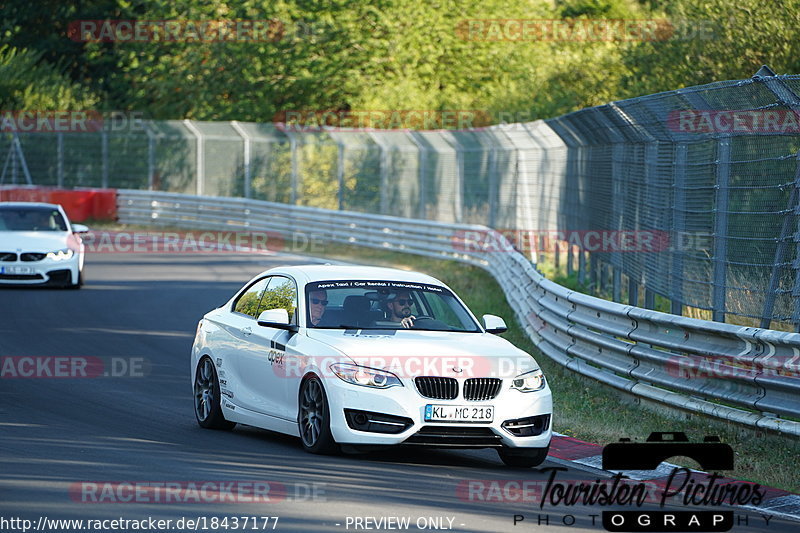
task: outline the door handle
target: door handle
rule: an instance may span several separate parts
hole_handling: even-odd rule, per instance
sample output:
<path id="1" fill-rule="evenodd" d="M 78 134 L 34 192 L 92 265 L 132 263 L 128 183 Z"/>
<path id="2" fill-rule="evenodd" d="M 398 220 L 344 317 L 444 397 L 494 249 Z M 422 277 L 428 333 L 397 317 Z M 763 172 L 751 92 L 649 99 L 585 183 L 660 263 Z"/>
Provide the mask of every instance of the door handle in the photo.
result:
<path id="1" fill-rule="evenodd" d="M 252 330 L 250 326 L 246 327 L 241 329 L 242 334 L 246 336 L 250 336 L 252 334 Z"/>

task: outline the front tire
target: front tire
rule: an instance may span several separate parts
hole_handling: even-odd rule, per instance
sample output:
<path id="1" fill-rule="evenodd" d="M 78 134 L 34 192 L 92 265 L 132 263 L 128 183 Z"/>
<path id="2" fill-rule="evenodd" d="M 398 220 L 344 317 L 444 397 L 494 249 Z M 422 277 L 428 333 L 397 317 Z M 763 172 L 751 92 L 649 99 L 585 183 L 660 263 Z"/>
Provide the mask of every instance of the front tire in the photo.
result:
<path id="1" fill-rule="evenodd" d="M 78 279 L 76 284 L 68 283 L 66 286 L 67 289 L 74 290 L 80 289 L 84 284 L 82 273 L 80 270 L 78 273 Z"/>
<path id="2" fill-rule="evenodd" d="M 500 458 L 506 466 L 525 468 L 530 468 L 538 466 L 546 460 L 549 450 L 549 446 L 542 448 L 524 448 L 511 450 L 507 448 L 501 448 L 497 450 Z"/>
<path id="3" fill-rule="evenodd" d="M 230 430 L 234 427 L 236 423 L 225 420 L 221 407 L 221 396 L 219 382 L 215 368 L 210 358 L 206 356 L 202 358 L 196 369 L 194 384 L 194 397 L 195 415 L 198 423 L 202 428 Z"/>
<path id="4" fill-rule="evenodd" d="M 330 413 L 326 393 L 319 378 L 312 376 L 302 383 L 299 396 L 298 426 L 302 444 L 305 451 L 316 454 L 331 454 L 336 453 L 340 450 L 332 435 L 330 428 Z"/>

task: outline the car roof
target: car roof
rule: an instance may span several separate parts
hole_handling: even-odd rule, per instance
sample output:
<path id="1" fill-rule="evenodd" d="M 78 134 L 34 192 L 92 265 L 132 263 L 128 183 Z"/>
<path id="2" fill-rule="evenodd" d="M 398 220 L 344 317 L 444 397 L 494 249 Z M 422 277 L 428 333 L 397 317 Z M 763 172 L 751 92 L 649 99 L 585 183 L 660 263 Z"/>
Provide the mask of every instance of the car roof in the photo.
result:
<path id="1" fill-rule="evenodd" d="M 392 268 L 358 265 L 328 265 L 312 264 L 308 265 L 284 266 L 265 272 L 275 274 L 279 271 L 291 275 L 296 279 L 305 283 L 332 280 L 386 280 L 411 282 L 445 286 L 442 282 L 428 275 L 416 272 Z"/>
<path id="2" fill-rule="evenodd" d="M 13 208 L 26 207 L 44 208 L 53 209 L 58 209 L 60 206 L 56 204 L 40 202 L 22 202 L 16 201 L 10 202 L 6 202 L 2 201 L 4 202 L 0 202 L 0 207 L 9 207 Z"/>

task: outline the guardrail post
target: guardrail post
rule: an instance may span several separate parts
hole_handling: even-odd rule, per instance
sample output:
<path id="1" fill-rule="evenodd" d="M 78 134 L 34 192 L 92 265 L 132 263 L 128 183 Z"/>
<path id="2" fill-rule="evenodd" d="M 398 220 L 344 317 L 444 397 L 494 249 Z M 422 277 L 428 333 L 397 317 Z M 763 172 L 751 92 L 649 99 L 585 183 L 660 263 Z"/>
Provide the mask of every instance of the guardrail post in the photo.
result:
<path id="1" fill-rule="evenodd" d="M 196 194 L 201 197 L 204 193 L 204 183 L 205 179 L 204 162 L 204 147 L 203 136 L 199 129 L 188 119 L 184 119 L 183 124 L 188 128 L 195 137 L 196 145 Z"/>
<path id="2" fill-rule="evenodd" d="M 678 143 L 674 150 L 675 161 L 673 169 L 673 207 L 671 249 L 672 256 L 671 275 L 671 314 L 682 315 L 683 303 L 683 250 L 678 246 L 685 231 L 686 209 L 686 174 L 688 147 L 686 143 Z"/>
<path id="3" fill-rule="evenodd" d="M 63 136 L 63 132 L 57 132 L 57 187 L 64 187 L 64 159 Z"/>
<path id="4" fill-rule="evenodd" d="M 238 135 L 242 137 L 244 143 L 243 148 L 243 161 L 244 181 L 243 185 L 244 195 L 245 198 L 251 198 L 251 183 L 252 179 L 251 174 L 251 139 L 250 137 L 237 121 L 231 121 L 231 125 L 237 133 Z"/>
<path id="5" fill-rule="evenodd" d="M 713 321 L 725 322 L 726 298 L 727 245 L 729 180 L 730 174 L 730 154 L 731 150 L 729 137 L 718 140 L 717 181 L 715 197 L 714 246 L 713 310 Z"/>

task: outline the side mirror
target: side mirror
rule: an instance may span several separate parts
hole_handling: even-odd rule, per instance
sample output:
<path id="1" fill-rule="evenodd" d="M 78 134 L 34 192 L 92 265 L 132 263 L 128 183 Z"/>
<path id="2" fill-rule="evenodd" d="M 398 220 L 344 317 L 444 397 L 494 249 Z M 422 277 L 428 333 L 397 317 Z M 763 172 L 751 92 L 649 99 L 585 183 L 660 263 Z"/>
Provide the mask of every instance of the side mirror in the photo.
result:
<path id="1" fill-rule="evenodd" d="M 506 332 L 508 328 L 506 324 L 502 318 L 494 315 L 486 314 L 482 316 L 483 325 L 487 333 L 498 334 Z"/>
<path id="2" fill-rule="evenodd" d="M 289 316 L 286 309 L 272 309 L 261 312 L 257 320 L 257 324 L 260 326 L 269 327 L 286 330 L 294 333 L 299 329 L 297 325 L 289 323 Z"/>
<path id="3" fill-rule="evenodd" d="M 88 233 L 90 229 L 86 226 L 81 224 L 71 224 L 72 229 L 73 233 Z"/>

